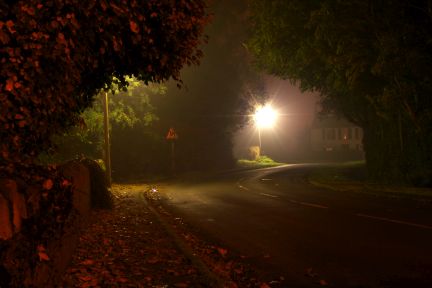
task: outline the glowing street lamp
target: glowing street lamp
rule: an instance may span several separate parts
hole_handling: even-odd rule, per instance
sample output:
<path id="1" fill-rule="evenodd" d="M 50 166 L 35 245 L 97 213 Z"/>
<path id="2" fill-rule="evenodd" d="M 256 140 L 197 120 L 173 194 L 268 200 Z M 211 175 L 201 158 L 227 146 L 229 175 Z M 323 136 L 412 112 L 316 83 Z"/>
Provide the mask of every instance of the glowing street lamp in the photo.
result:
<path id="1" fill-rule="evenodd" d="M 258 106 L 255 112 L 254 117 L 255 124 L 258 129 L 259 141 L 259 146 L 261 152 L 261 129 L 263 128 L 267 128 L 265 129 L 271 128 L 275 125 L 277 118 L 277 113 L 270 105 L 267 105 L 263 106 Z"/>

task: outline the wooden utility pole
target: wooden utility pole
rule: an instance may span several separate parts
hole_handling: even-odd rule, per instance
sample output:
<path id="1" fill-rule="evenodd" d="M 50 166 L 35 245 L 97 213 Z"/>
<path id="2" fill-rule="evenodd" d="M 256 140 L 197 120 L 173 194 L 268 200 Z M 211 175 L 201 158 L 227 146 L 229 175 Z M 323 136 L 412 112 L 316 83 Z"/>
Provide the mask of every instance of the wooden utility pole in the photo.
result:
<path id="1" fill-rule="evenodd" d="M 105 162 L 106 174 L 107 186 L 111 188 L 111 162 L 110 149 L 109 128 L 109 119 L 108 98 L 108 94 L 106 91 L 103 97 L 104 116 L 104 120 L 105 150 Z"/>

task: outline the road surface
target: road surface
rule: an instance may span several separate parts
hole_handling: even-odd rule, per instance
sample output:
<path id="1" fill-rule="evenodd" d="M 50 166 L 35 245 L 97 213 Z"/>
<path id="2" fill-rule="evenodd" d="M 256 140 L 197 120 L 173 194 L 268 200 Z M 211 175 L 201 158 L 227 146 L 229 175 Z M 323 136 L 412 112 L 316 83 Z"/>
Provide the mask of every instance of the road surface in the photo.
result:
<path id="1" fill-rule="evenodd" d="M 307 176 L 317 165 L 288 165 L 281 167 L 227 173 L 199 183 L 186 183 L 166 186 L 162 190 L 163 204 L 186 222 L 198 230 L 201 235 L 226 246 L 229 250 L 241 255 L 268 278 L 274 280 L 275 287 L 316 287 L 322 285 L 337 287 L 432 287 L 432 207 L 431 202 L 378 196 L 369 194 L 333 191 L 313 186 L 308 183 Z"/>

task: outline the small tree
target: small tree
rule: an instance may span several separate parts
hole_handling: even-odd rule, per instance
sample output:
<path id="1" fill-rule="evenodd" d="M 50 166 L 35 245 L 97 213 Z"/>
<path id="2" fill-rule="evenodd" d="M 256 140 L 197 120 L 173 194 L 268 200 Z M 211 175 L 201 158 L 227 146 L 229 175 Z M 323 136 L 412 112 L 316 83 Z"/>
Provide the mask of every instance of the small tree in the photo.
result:
<path id="1" fill-rule="evenodd" d="M 63 133 L 53 135 L 53 142 L 56 148 L 50 153 L 43 153 L 39 156 L 42 162 L 61 162 L 75 158 L 81 155 L 94 159 L 103 158 L 104 129 L 103 124 L 103 100 L 97 97 L 92 106 L 87 108 L 80 116 L 81 118 L 80 125 L 72 127 Z M 166 93 L 166 87 L 162 84 L 151 84 L 147 85 L 133 77 L 126 77 L 128 84 L 126 92 L 115 85 L 112 87 L 114 93 L 109 93 L 109 105 L 110 129 L 112 134 L 113 127 L 117 130 L 132 130 L 138 126 L 143 127 L 148 127 L 158 120 L 155 110 L 150 100 L 151 96 L 158 97 Z"/>

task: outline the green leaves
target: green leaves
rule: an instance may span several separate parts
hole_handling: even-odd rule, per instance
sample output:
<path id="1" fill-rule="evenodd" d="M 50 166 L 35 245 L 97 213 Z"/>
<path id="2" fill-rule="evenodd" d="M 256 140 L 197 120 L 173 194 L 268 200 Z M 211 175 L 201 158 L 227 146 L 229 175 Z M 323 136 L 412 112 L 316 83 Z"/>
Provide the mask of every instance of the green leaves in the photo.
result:
<path id="1" fill-rule="evenodd" d="M 110 129 L 123 132 L 132 130 L 138 127 L 143 128 L 152 124 L 158 120 L 155 109 L 150 102 L 150 96 L 159 97 L 164 95 L 166 91 L 166 87 L 161 84 L 156 84 L 146 85 L 133 77 L 126 77 L 127 82 L 122 85 L 127 85 L 119 91 L 119 85 L 112 84 L 110 89 L 115 93 L 109 92 L 108 96 L 109 102 Z M 56 135 L 53 140 L 59 150 L 51 156 L 53 160 L 62 161 L 72 159 L 81 154 L 91 158 L 100 158 L 103 148 L 103 135 L 104 131 L 103 122 L 103 108 L 101 99 L 97 99 L 91 108 L 86 109 L 81 115 L 82 122 L 80 127 L 75 127 L 67 131 L 67 133 Z M 127 91 L 121 91 L 127 88 Z M 117 79 L 114 81 L 121 81 Z"/>

